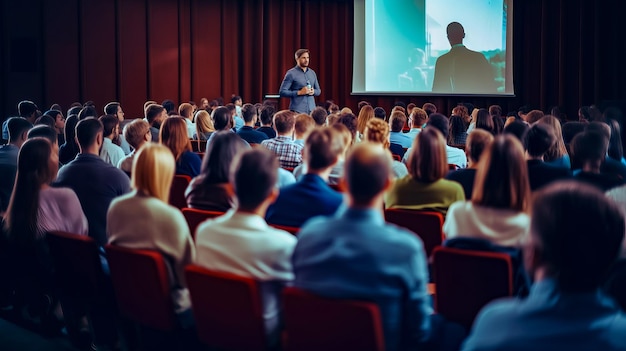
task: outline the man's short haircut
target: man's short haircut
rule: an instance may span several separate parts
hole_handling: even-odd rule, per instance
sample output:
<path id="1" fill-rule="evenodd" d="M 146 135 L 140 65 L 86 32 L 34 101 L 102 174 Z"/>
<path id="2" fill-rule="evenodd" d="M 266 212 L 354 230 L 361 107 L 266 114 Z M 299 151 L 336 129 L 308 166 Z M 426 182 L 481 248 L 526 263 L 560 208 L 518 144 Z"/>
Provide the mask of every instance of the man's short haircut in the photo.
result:
<path id="1" fill-rule="evenodd" d="M 406 123 L 407 119 L 405 114 L 399 111 L 393 111 L 391 115 L 390 120 L 390 124 L 391 132 L 401 132 Z"/>
<path id="2" fill-rule="evenodd" d="M 261 124 L 264 125 L 271 125 L 273 120 L 273 117 L 275 113 L 275 108 L 271 105 L 268 104 L 263 106 L 261 110 L 260 115 Z"/>
<path id="3" fill-rule="evenodd" d="M 444 141 L 448 139 L 449 129 L 449 123 L 448 119 L 445 115 L 437 113 L 434 113 L 429 116 L 428 125 L 429 127 L 433 127 L 437 129 L 441 132 L 444 137 Z"/>
<path id="4" fill-rule="evenodd" d="M 221 106 L 213 110 L 212 117 L 216 131 L 225 130 L 232 127 L 232 115 L 230 111 L 227 107 Z"/>
<path id="5" fill-rule="evenodd" d="M 594 162 L 598 162 L 605 159 L 608 146 L 608 140 L 605 135 L 598 131 L 592 130 L 590 131 L 586 131 L 575 136 L 571 144 L 572 155 L 576 162 L 583 163 L 587 161 Z"/>
<path id="6" fill-rule="evenodd" d="M 57 131 L 53 128 L 46 125 L 36 125 L 28 131 L 27 139 L 31 139 L 37 137 L 42 137 L 47 139 L 53 144 L 58 144 L 58 135 Z"/>
<path id="7" fill-rule="evenodd" d="M 277 112 L 274 116 L 274 127 L 278 133 L 283 134 L 287 133 L 293 130 L 295 126 L 295 112 L 288 110 L 284 110 Z"/>
<path id="8" fill-rule="evenodd" d="M 110 102 L 104 106 L 104 113 L 108 115 L 116 115 L 117 113 L 118 107 L 119 109 L 120 103 L 118 102 Z"/>
<path id="9" fill-rule="evenodd" d="M 610 139 L 611 135 L 611 131 L 610 127 L 607 123 L 600 121 L 593 121 L 586 125 L 585 130 L 586 131 L 595 131 L 600 133 L 606 137 L 608 139 Z"/>
<path id="10" fill-rule="evenodd" d="M 430 115 L 437 112 L 437 106 L 432 103 L 426 102 L 428 103 L 424 103 L 424 104 L 422 107 L 423 110 L 426 111 L 427 115 L 431 116 Z"/>
<path id="11" fill-rule="evenodd" d="M 327 110 L 322 107 L 318 106 L 311 112 L 311 116 L 314 120 L 316 125 L 318 126 L 322 126 L 326 124 L 326 120 L 327 116 L 328 115 Z"/>
<path id="12" fill-rule="evenodd" d="M 502 108 L 498 105 L 492 105 L 490 106 L 489 107 L 489 114 L 492 116 L 502 117 Z"/>
<path id="13" fill-rule="evenodd" d="M 353 144 L 356 138 L 357 128 L 357 124 L 358 120 L 356 116 L 352 113 L 348 112 L 345 112 L 338 115 L 336 122 L 345 125 L 348 129 L 352 135 Z"/>
<path id="14" fill-rule="evenodd" d="M 306 138 L 303 152 L 309 170 L 317 171 L 318 170 L 323 170 L 334 165 L 344 150 L 345 145 L 339 132 L 333 128 L 327 127 L 315 127 Z"/>
<path id="15" fill-rule="evenodd" d="M 81 148 L 84 149 L 94 144 L 96 140 L 97 134 L 103 132 L 103 126 L 101 122 L 97 119 L 92 117 L 87 118 L 79 121 L 76 126 L 76 133 L 75 133 L 77 141 Z"/>
<path id="16" fill-rule="evenodd" d="M 168 115 L 176 111 L 176 106 L 174 102 L 171 100 L 167 99 L 163 101 L 161 105 L 164 107 Z"/>
<path id="17" fill-rule="evenodd" d="M 231 98 L 231 103 L 233 103 L 233 105 L 236 101 L 241 100 L 242 100 L 242 97 L 238 95 L 233 95 Z"/>
<path id="18" fill-rule="evenodd" d="M 374 116 L 377 118 L 385 120 L 386 116 L 386 111 L 381 107 L 378 107 L 374 108 Z"/>
<path id="19" fill-rule="evenodd" d="M 365 204 L 371 201 L 384 190 L 387 183 L 392 176 L 392 160 L 390 152 L 374 143 L 362 142 L 354 146 L 351 150 L 344 164 L 344 177 L 347 184 L 347 189 L 354 202 L 358 204 Z"/>
<path id="20" fill-rule="evenodd" d="M 412 111 L 411 117 L 412 121 L 412 128 L 422 127 L 426 122 L 428 119 L 428 115 L 424 109 L 418 107 L 414 107 Z"/>
<path id="21" fill-rule="evenodd" d="M 69 109 L 68 109 L 67 113 L 67 117 L 71 116 L 69 115 L 74 115 L 78 116 L 82 108 L 82 106 L 74 106 Z"/>
<path id="22" fill-rule="evenodd" d="M 316 125 L 315 121 L 310 115 L 306 114 L 298 114 L 295 118 L 295 131 L 297 135 L 304 136 L 306 139 L 306 134 L 312 130 Z"/>
<path id="23" fill-rule="evenodd" d="M 48 126 L 54 128 L 54 127 L 56 123 L 55 117 L 51 117 L 50 115 L 42 115 L 36 119 L 34 124 L 37 125 L 43 125 Z"/>
<path id="24" fill-rule="evenodd" d="M 242 106 L 242 110 L 241 111 L 243 120 L 247 123 L 252 122 L 254 118 L 253 117 L 258 115 L 258 110 L 253 104 L 247 103 Z"/>
<path id="25" fill-rule="evenodd" d="M 593 187 L 579 182 L 568 181 L 554 183 L 539 191 L 535 198 L 532 208 L 529 248 L 535 261 L 534 267 L 544 267 L 548 276 L 554 278 L 558 283 L 560 289 L 566 292 L 594 292 L 604 280 L 607 272 L 617 258 L 624 236 L 624 219 L 620 209 L 601 192 Z"/>
<path id="26" fill-rule="evenodd" d="M 407 107 L 406 103 L 405 103 L 402 101 L 396 101 L 393 106 L 394 108 L 396 107 L 400 107 L 404 110 L 402 111 L 406 111 L 406 107 Z"/>
<path id="27" fill-rule="evenodd" d="M 503 134 L 510 134 L 516 137 L 520 142 L 524 142 L 524 136 L 527 131 L 529 128 L 528 124 L 518 119 L 517 119 L 512 122 L 504 127 L 503 132 Z"/>
<path id="28" fill-rule="evenodd" d="M 295 53 L 295 58 L 298 59 L 304 54 L 307 53 L 309 53 L 309 51 L 308 49 L 300 48 L 302 49 L 298 49 Z"/>
<path id="29" fill-rule="evenodd" d="M 84 107 L 83 107 L 78 114 L 79 121 L 85 119 L 89 117 L 98 118 L 98 115 L 96 109 L 93 105 L 88 105 Z"/>
<path id="30" fill-rule="evenodd" d="M 178 114 L 183 117 L 188 118 L 191 116 L 192 116 L 193 109 L 193 105 L 192 105 L 189 103 L 183 103 L 179 106 L 178 110 Z"/>
<path id="31" fill-rule="evenodd" d="M 142 119 L 134 119 L 124 127 L 123 132 L 124 137 L 127 142 L 135 149 L 139 148 L 138 147 L 144 139 L 146 135 L 150 130 L 150 126 L 147 122 Z"/>
<path id="32" fill-rule="evenodd" d="M 24 100 L 20 102 L 19 102 L 17 108 L 18 106 L 18 112 L 19 116 L 24 117 L 30 117 L 33 113 L 37 111 L 38 109 L 37 105 L 33 102 L 28 100 Z"/>
<path id="33" fill-rule="evenodd" d="M 56 120 L 56 117 L 60 114 L 62 114 L 61 110 L 57 109 L 51 109 L 47 111 L 42 115 L 46 115 L 51 117 Z"/>
<path id="34" fill-rule="evenodd" d="M 470 160 L 475 163 L 479 161 L 482 154 L 486 147 L 490 145 L 494 138 L 492 134 L 485 130 L 480 129 L 476 129 L 467 136 L 466 145 L 466 153 Z"/>
<path id="35" fill-rule="evenodd" d="M 234 186 L 238 201 L 239 209 L 246 210 L 251 210 L 255 209 L 266 200 L 273 190 L 277 182 L 279 162 L 274 153 L 264 148 L 253 148 L 242 153 L 238 160 L 233 162 L 230 174 L 231 182 Z"/>
<path id="36" fill-rule="evenodd" d="M 151 126 L 156 118 L 161 115 L 164 110 L 165 112 L 165 108 L 163 106 L 156 104 L 150 104 L 146 109 L 146 118 L 148 122 Z"/>
<path id="37" fill-rule="evenodd" d="M 33 126 L 29 121 L 22 117 L 10 117 L 7 122 L 7 127 L 9 135 L 9 141 L 15 141 L 26 131 L 32 128 Z"/>
<path id="38" fill-rule="evenodd" d="M 371 107 L 371 104 L 367 101 L 362 100 L 360 101 L 359 101 L 357 105 L 357 109 L 360 111 L 365 105 L 370 105 Z"/>
<path id="39" fill-rule="evenodd" d="M 103 126 L 103 134 L 105 137 L 111 135 L 116 127 L 117 126 L 119 125 L 119 119 L 114 115 L 104 115 L 99 118 Z"/>
<path id="40" fill-rule="evenodd" d="M 544 155 L 556 141 L 552 128 L 549 125 L 541 123 L 537 123 L 532 125 L 525 135 L 524 140 L 524 145 L 529 155 L 533 157 L 540 157 Z"/>

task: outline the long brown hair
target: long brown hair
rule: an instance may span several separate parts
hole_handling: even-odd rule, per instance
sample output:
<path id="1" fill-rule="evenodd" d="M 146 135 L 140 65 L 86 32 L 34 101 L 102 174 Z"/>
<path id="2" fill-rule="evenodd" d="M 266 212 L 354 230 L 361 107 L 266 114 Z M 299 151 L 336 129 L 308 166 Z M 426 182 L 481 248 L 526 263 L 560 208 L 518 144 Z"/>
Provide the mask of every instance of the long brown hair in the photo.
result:
<path id="1" fill-rule="evenodd" d="M 182 117 L 167 117 L 160 128 L 159 139 L 160 143 L 168 147 L 172 152 L 176 161 L 178 161 L 180 155 L 186 151 L 192 151 L 191 141 L 188 137 L 186 122 Z"/>
<path id="2" fill-rule="evenodd" d="M 555 117 L 551 115 L 546 115 L 540 119 L 539 119 L 538 123 L 546 124 L 551 126 L 553 130 L 556 141 L 544 156 L 544 161 L 549 162 L 560 158 L 567 154 L 567 149 L 564 142 L 562 134 L 562 130 L 560 121 Z"/>
<path id="3" fill-rule="evenodd" d="M 448 171 L 448 167 L 446 149 L 446 142 L 440 132 L 435 127 L 426 127 L 423 131 L 417 134 L 412 145 L 410 154 L 408 158 L 408 162 L 407 167 L 410 175 L 417 180 L 422 182 L 431 183 L 444 177 Z"/>

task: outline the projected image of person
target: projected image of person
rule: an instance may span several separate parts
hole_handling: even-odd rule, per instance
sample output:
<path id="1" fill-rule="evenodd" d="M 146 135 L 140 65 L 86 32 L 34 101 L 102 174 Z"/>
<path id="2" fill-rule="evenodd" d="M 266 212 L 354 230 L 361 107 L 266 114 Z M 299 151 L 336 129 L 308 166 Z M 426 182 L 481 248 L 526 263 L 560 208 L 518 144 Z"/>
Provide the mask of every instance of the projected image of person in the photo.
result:
<path id="1" fill-rule="evenodd" d="M 496 93 L 496 88 L 493 70 L 485 57 L 482 53 L 470 50 L 463 45 L 463 40 L 465 37 L 465 32 L 463 26 L 457 22 L 451 22 L 447 27 L 446 31 L 448 40 L 451 46 L 450 51 L 440 56 L 436 62 L 432 90 L 433 92 L 444 93 Z"/>
<path id="2" fill-rule="evenodd" d="M 310 114 L 312 110 L 316 107 L 314 96 L 319 96 L 321 91 L 316 74 L 309 66 L 310 57 L 308 49 L 298 49 L 295 53 L 296 66 L 287 71 L 279 89 L 279 93 L 281 97 L 289 97 L 290 101 L 289 110 L 301 113 Z"/>
<path id="3" fill-rule="evenodd" d="M 427 65 L 426 54 L 421 48 L 413 48 L 410 53 L 408 58 L 409 66 L 406 71 L 398 76 L 398 82 L 400 89 L 406 89 L 420 91 L 426 91 L 431 85 L 429 81 L 429 70 L 432 68 Z"/>

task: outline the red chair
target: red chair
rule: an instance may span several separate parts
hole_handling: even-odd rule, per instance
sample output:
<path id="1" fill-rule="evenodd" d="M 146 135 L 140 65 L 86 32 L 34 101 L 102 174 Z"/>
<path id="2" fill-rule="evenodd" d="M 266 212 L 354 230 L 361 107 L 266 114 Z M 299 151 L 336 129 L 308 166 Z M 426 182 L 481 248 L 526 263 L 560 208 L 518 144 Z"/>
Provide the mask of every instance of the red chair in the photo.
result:
<path id="1" fill-rule="evenodd" d="M 300 228 L 298 227 L 289 226 L 276 224 L 268 224 L 271 226 L 275 228 L 283 230 L 295 235 L 299 232 Z"/>
<path id="2" fill-rule="evenodd" d="M 187 187 L 191 181 L 191 177 L 187 175 L 175 175 L 172 181 L 172 184 L 170 190 L 170 197 L 169 204 L 180 209 L 187 207 L 186 199 L 184 194 Z"/>
<path id="3" fill-rule="evenodd" d="M 178 326 L 170 293 L 171 291 L 166 264 L 161 254 L 155 251 L 149 250 L 130 249 L 114 245 L 106 245 L 105 248 L 110 268 L 113 287 L 121 314 L 140 325 L 149 327 L 156 330 L 170 332 L 176 330 Z"/>
<path id="4" fill-rule="evenodd" d="M 451 321 L 456 322 L 464 326 L 469 330 L 477 314 L 484 305 L 497 298 L 511 296 L 513 292 L 513 266 L 511 258 L 508 254 L 442 247 L 436 247 L 433 252 L 433 274 L 436 290 L 435 304 L 437 313 L 441 314 Z"/>
<path id="5" fill-rule="evenodd" d="M 401 209 L 385 209 L 385 217 L 386 221 L 403 227 L 415 233 L 422 239 L 427 256 L 430 257 L 434 248 L 442 244 L 445 238 L 442 228 L 444 221 L 444 217 L 442 213 L 431 211 Z"/>
<path id="6" fill-rule="evenodd" d="M 267 349 L 261 296 L 256 283 L 253 279 L 227 273 L 215 272 L 196 265 L 188 265 L 185 270 L 185 275 L 191 297 L 198 339 L 209 347 L 223 350 L 240 351 L 251 350 L 263 350 Z"/>
<path id="7" fill-rule="evenodd" d="M 214 218 L 222 215 L 226 212 L 202 210 L 184 207 L 186 208 L 182 208 L 182 212 L 188 224 L 192 238 L 196 239 L 195 238 L 196 230 L 200 223 L 201 223 L 207 219 Z"/>
<path id="8" fill-rule="evenodd" d="M 369 302 L 339 299 L 324 298 L 293 287 L 287 287 L 283 292 L 284 315 L 286 336 L 285 341 L 285 351 L 342 351 L 349 350 L 372 351 L 381 351 L 385 349 L 382 325 L 378 306 Z"/>

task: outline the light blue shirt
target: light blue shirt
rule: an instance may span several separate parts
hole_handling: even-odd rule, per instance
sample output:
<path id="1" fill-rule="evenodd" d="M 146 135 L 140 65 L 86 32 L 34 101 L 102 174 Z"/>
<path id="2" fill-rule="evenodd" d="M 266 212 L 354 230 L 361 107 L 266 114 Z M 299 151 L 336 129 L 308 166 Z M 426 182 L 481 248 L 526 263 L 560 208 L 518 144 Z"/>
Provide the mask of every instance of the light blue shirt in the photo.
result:
<path id="1" fill-rule="evenodd" d="M 319 96 L 321 91 L 316 74 L 313 70 L 309 68 L 305 71 L 298 66 L 296 66 L 287 71 L 279 89 L 279 93 L 281 97 L 290 97 L 290 102 L 289 109 L 296 112 L 310 114 L 316 106 L 314 96 Z M 308 85 L 309 83 L 314 90 L 314 95 L 297 95 L 297 91 Z"/>

